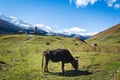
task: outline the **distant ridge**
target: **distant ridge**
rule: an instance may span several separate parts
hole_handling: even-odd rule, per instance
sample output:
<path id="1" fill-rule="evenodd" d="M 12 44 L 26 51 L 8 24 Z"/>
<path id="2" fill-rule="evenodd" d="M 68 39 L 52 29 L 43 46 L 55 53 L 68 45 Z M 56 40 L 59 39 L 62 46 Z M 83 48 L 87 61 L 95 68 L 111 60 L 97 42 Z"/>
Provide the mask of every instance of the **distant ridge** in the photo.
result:
<path id="1" fill-rule="evenodd" d="M 76 37 L 73 39 L 78 42 L 86 44 L 86 43 L 83 39 Z"/>
<path id="2" fill-rule="evenodd" d="M 120 23 L 114 26 L 112 26 L 112 27 L 97 34 L 87 40 L 87 42 L 93 43 L 104 44 L 112 44 L 110 45 L 115 44 L 116 44 L 120 43 Z"/>
<path id="3" fill-rule="evenodd" d="M 120 24 L 116 24 L 118 25 L 113 26 L 110 28 L 97 34 L 94 36 L 99 36 L 104 37 L 102 36 L 110 34 L 115 33 L 119 33 L 120 31 Z"/>
<path id="4" fill-rule="evenodd" d="M 24 21 L 19 19 L 16 17 L 12 16 L 8 17 L 4 15 L 0 15 L 0 19 L 15 25 L 23 30 L 24 30 L 25 33 L 32 34 L 34 33 L 34 29 L 35 25 L 30 24 Z M 48 33 L 47 32 L 39 28 L 38 29 L 38 34 L 44 35 Z"/>
<path id="5" fill-rule="evenodd" d="M 17 33 L 20 31 L 24 31 L 23 30 L 15 25 L 8 22 L 4 20 L 0 19 L 0 34 L 4 34 Z"/>
<path id="6" fill-rule="evenodd" d="M 5 22 L 6 23 L 6 27 L 4 27 L 1 27 L 0 34 L 9 33 L 7 34 L 11 33 L 15 33 L 19 31 L 23 32 L 24 30 L 24 33 L 29 34 L 34 34 L 34 30 L 36 26 L 37 28 L 37 34 L 35 35 L 42 35 L 57 36 L 61 36 L 68 37 L 72 38 L 77 37 L 83 40 L 86 40 L 95 34 L 83 34 L 68 32 L 55 32 L 57 31 L 47 29 L 44 25 L 44 27 L 42 27 L 39 25 L 38 24 L 34 25 L 19 19 L 19 18 L 12 16 L 6 17 L 8 16 L 2 15 L 0 15 L 0 19 L 6 21 L 0 24 L 3 25 L 4 23 L 4 26 L 5 26 Z M 13 30 L 11 26 L 11 29 L 10 26 L 7 26 L 8 23 L 13 25 L 16 26 Z M 20 30 L 16 30 L 15 31 L 16 28 Z M 21 30 L 19 29 L 23 29 Z M 10 28 L 7 28 L 8 27 Z"/>

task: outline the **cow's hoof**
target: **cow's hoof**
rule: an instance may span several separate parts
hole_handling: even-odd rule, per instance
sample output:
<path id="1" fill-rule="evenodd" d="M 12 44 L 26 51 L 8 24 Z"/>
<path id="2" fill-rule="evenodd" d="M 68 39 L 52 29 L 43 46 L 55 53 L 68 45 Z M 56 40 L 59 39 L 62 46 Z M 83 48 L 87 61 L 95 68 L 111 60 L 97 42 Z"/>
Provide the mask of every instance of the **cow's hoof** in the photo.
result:
<path id="1" fill-rule="evenodd" d="M 49 73 L 49 71 L 46 72 Z"/>
<path id="2" fill-rule="evenodd" d="M 62 75 L 65 75 L 65 72 L 63 72 Z"/>
<path id="3" fill-rule="evenodd" d="M 43 72 L 48 73 L 50 71 L 45 71 Z"/>

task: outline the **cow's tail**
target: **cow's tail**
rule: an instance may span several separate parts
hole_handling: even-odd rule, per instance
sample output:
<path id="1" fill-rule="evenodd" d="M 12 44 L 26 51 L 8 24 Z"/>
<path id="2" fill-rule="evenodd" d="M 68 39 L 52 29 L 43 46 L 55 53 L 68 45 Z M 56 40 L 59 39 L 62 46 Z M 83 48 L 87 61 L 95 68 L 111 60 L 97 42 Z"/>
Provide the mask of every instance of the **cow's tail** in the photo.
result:
<path id="1" fill-rule="evenodd" d="M 43 73 L 44 60 L 44 53 L 43 51 L 42 58 L 42 62 L 41 69 Z"/>

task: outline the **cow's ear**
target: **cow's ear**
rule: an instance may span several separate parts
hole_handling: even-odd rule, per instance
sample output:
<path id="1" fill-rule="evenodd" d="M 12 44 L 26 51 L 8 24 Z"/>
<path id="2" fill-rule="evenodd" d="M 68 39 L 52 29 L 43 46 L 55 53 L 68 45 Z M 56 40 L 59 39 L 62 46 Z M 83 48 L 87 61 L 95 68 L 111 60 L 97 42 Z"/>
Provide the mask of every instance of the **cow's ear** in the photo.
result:
<path id="1" fill-rule="evenodd" d="M 50 53 L 50 50 L 48 50 L 47 53 Z"/>
<path id="2" fill-rule="evenodd" d="M 48 52 L 49 53 L 51 53 L 50 49 Z"/>

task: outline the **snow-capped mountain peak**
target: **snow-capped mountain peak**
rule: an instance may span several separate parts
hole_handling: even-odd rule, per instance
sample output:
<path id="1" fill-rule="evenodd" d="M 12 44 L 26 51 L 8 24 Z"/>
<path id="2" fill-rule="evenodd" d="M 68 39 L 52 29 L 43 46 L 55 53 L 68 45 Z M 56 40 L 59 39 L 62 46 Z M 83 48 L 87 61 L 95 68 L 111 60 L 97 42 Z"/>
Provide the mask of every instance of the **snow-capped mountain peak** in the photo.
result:
<path id="1" fill-rule="evenodd" d="M 11 19 L 11 22 L 16 24 L 17 25 L 21 24 L 19 22 L 21 21 L 17 19 L 19 18 L 12 16 L 8 17 Z"/>
<path id="2" fill-rule="evenodd" d="M 27 33 L 34 33 L 34 29 L 35 25 L 30 24 L 24 21 L 19 19 L 16 17 L 12 16 L 8 17 L 3 15 L 0 15 L 0 19 L 4 20 L 10 23 L 15 25 L 23 30 Z M 41 29 L 41 28 L 38 27 L 38 30 L 39 34 L 46 34 L 47 32 L 46 31 Z"/>
<path id="3" fill-rule="evenodd" d="M 65 29 L 61 31 L 53 31 L 51 27 L 43 24 L 39 24 L 33 25 L 26 22 L 17 18 L 17 17 L 12 16 L 8 17 L 3 15 L 0 15 L 0 19 L 2 19 L 17 26 L 18 27 L 19 27 L 23 30 L 28 33 L 34 33 L 34 27 L 38 27 L 38 31 L 40 34 L 51 35 L 65 36 L 72 37 L 77 37 L 75 36 L 82 38 L 82 39 L 86 39 L 93 35 L 94 34 L 96 33 L 91 34 L 87 33 L 89 34 L 78 33 L 80 34 L 74 32 L 77 30 L 77 32 L 81 31 L 85 31 L 86 30 L 75 27 L 69 29 Z"/>
<path id="4" fill-rule="evenodd" d="M 12 20 L 10 18 L 1 14 L 0 17 L 0 19 L 2 19 L 9 22 Z"/>
<path id="5" fill-rule="evenodd" d="M 9 17 L 12 19 L 16 19 L 17 20 L 19 18 L 12 16 Z"/>
<path id="6" fill-rule="evenodd" d="M 17 17 L 12 16 L 8 17 L 3 15 L 0 15 L 0 18 L 11 23 L 16 25 L 23 29 L 33 29 L 34 26 L 33 25 L 18 19 Z"/>

